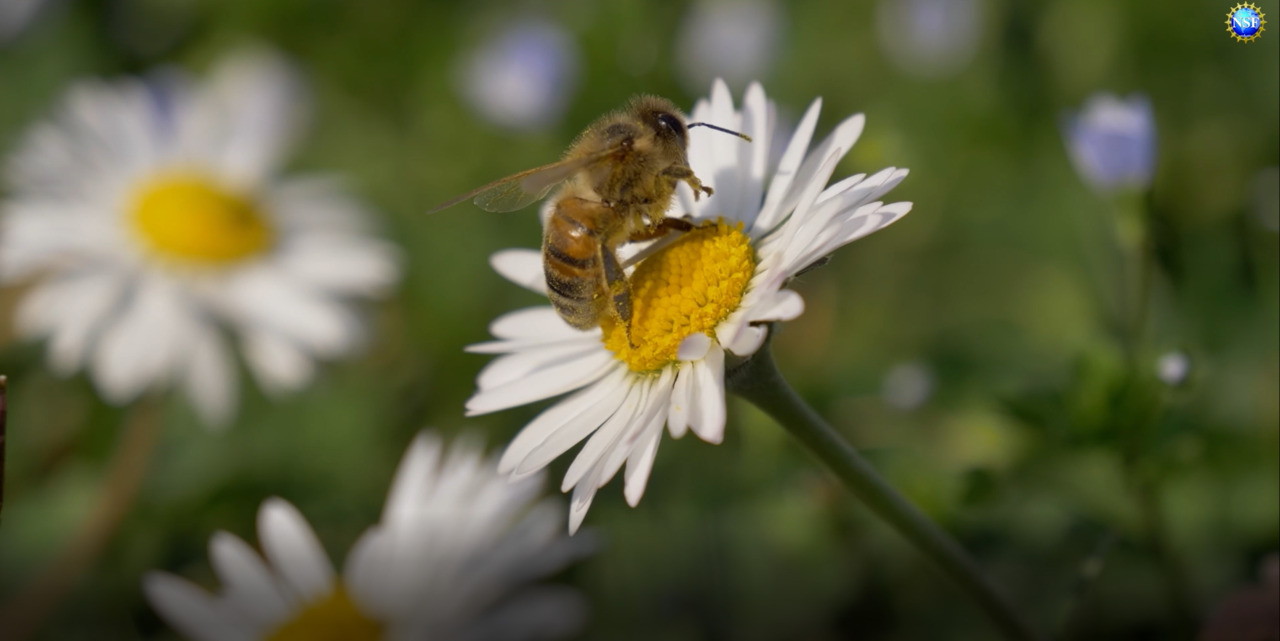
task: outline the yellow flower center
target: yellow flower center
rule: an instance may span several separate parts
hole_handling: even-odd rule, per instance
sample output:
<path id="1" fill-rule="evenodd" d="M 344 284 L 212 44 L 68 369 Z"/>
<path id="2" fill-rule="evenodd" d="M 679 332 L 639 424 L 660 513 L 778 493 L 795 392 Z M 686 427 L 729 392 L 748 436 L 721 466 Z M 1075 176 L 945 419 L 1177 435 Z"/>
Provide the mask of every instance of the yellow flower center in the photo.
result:
<path id="1" fill-rule="evenodd" d="M 331 595 L 308 605 L 292 619 L 283 624 L 265 637 L 265 641 L 377 641 L 382 638 L 381 625 L 363 615 L 352 602 L 343 588 L 339 586 Z"/>
<path id="2" fill-rule="evenodd" d="M 217 185 L 205 178 L 190 173 L 165 176 L 151 182 L 138 191 L 132 212 L 134 223 L 144 242 L 159 255 L 189 264 L 219 265 L 240 260 L 259 253 L 268 247 L 273 238 L 273 230 L 269 222 L 253 201 Z"/>
<path id="3" fill-rule="evenodd" d="M 632 311 L 629 342 L 625 327 L 610 316 L 602 324 L 604 345 L 635 372 L 654 371 L 675 360 L 679 346 L 684 339 L 697 333 L 712 335 L 713 329 L 737 308 L 755 269 L 754 251 L 741 223 L 731 226 L 719 220 L 686 233 L 682 237 L 640 263 L 630 278 Z"/>

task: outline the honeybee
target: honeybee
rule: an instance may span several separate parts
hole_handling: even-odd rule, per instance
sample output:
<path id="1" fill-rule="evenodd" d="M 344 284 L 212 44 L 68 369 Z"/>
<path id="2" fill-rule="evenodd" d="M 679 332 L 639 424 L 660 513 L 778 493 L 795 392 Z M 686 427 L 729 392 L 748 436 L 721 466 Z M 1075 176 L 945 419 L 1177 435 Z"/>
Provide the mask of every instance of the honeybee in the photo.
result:
<path id="1" fill-rule="evenodd" d="M 704 185 L 687 164 L 688 128 L 703 126 L 750 140 L 746 135 L 706 123 L 688 123 L 673 102 L 657 96 L 643 95 L 633 98 L 624 109 L 601 116 L 577 137 L 560 161 L 511 175 L 473 190 L 430 210 L 436 212 L 472 198 L 477 206 L 491 212 L 514 211 L 542 198 L 559 185 L 543 234 L 542 255 L 548 294 L 555 311 L 571 326 L 585 330 L 599 325 L 610 314 L 625 325 L 629 337 L 632 312 L 630 285 L 617 256 L 617 248 L 625 243 L 659 238 L 672 231 L 683 232 L 693 229 L 695 224 L 685 219 L 665 216 L 679 182 L 687 183 L 697 198 L 715 193 L 711 186 Z"/>

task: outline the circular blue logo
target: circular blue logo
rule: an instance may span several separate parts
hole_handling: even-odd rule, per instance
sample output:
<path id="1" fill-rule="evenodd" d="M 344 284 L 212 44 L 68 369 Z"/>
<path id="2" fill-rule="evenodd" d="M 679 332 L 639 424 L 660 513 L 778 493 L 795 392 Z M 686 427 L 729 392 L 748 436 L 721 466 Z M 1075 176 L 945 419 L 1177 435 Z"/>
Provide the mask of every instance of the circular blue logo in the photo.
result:
<path id="1" fill-rule="evenodd" d="M 1265 16 L 1261 12 L 1259 8 L 1251 3 L 1245 3 L 1234 6 L 1227 15 L 1227 30 L 1235 40 L 1242 42 L 1250 42 L 1258 38 L 1265 29 Z"/>

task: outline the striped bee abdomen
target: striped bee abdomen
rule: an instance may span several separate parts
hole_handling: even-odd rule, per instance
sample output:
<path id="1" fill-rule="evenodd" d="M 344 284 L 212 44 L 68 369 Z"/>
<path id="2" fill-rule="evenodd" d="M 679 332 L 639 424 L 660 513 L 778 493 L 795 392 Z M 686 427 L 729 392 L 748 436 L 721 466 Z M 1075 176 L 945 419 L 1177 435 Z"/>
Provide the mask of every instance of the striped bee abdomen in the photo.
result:
<path id="1" fill-rule="evenodd" d="M 616 215 L 609 207 L 600 202 L 571 197 L 559 200 L 546 225 L 543 244 L 543 263 L 549 298 L 559 315 L 570 325 L 579 329 L 589 329 L 598 325 L 608 303 L 601 260 L 602 240 Z"/>

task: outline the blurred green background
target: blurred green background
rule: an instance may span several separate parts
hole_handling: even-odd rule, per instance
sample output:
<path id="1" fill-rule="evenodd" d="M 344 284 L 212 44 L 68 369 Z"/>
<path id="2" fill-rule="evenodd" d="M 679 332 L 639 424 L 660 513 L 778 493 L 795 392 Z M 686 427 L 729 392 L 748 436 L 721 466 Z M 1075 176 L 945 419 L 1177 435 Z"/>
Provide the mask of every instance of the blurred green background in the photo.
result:
<path id="1" fill-rule="evenodd" d="M 748 73 L 762 81 L 786 126 L 818 95 L 825 99 L 819 135 L 848 113 L 866 112 L 868 127 L 836 177 L 893 165 L 913 171 L 890 198 L 916 203 L 904 222 L 849 247 L 796 284 L 808 311 L 781 330 L 774 351 L 793 385 L 907 495 L 965 544 L 1041 628 L 1069 639 L 1190 639 L 1226 595 L 1257 582 L 1259 563 L 1280 546 L 1280 283 L 1276 209 L 1280 155 L 1280 31 L 1242 45 L 1224 33 L 1228 2 L 1070 0 L 961 2 L 922 50 L 909 17 L 887 4 L 805 1 L 729 5 L 712 10 L 758 17 L 742 39 L 764 47 L 751 69 L 724 71 L 738 100 Z M 684 2 L 423 2 L 415 0 L 50 0 L 20 31 L 0 40 L 0 149 L 7 153 L 76 78 L 142 73 L 172 63 L 200 73 L 222 54 L 248 42 L 276 46 L 304 69 L 314 96 L 314 123 L 290 167 L 340 174 L 381 215 L 380 224 L 407 256 L 405 276 L 394 298 L 371 307 L 371 341 L 362 356 L 326 366 L 310 389 L 272 402 L 243 380 L 243 407 L 229 430 L 209 431 L 179 396 L 163 396 L 161 441 L 136 502 L 100 559 L 38 639 L 175 639 L 143 601 L 138 578 L 147 569 L 165 568 L 213 588 L 206 541 L 219 528 L 255 542 L 254 515 L 264 497 L 281 495 L 303 510 L 338 563 L 360 532 L 377 518 L 394 466 L 417 429 L 476 430 L 497 450 L 542 407 L 538 405 L 465 420 L 462 406 L 488 357 L 462 353 L 499 313 L 543 302 L 492 273 L 486 256 L 499 249 L 540 243 L 535 214 L 490 214 L 465 206 L 426 218 L 427 208 L 490 179 L 553 160 L 589 120 L 640 92 L 658 93 L 690 108 L 715 73 L 689 44 L 690 19 L 709 8 Z M 584 590 L 593 606 L 588 639 L 991 639 L 993 628 L 954 585 L 858 503 L 768 418 L 733 399 L 725 442 L 715 447 L 690 438 L 664 444 L 641 505 L 627 508 L 617 480 L 600 492 L 586 521 L 607 545 L 557 578 Z M 14 289 L 0 290 L 0 369 L 11 381 L 6 492 L 0 536 L 0 602 L 9 598 L 59 551 L 92 506 L 119 429 L 131 412 L 104 404 L 84 377 L 56 379 L 43 367 L 43 345 L 13 339 Z M 1150 96 L 1159 135 L 1153 189 L 1142 198 L 1110 199 L 1088 190 L 1067 159 L 1060 128 L 1065 114 L 1101 90 Z M 487 120 L 465 98 L 469 58 L 501 29 L 532 18 L 562 28 L 571 65 L 556 87 L 564 111 L 518 127 Z M 1148 328 L 1129 352 L 1118 323 L 1115 218 L 1135 206 L 1146 214 L 1158 259 Z M 1192 371 L 1180 386 L 1156 378 L 1156 359 L 1173 350 L 1188 355 Z M 551 467 L 554 487 L 570 461 L 565 456 Z"/>

